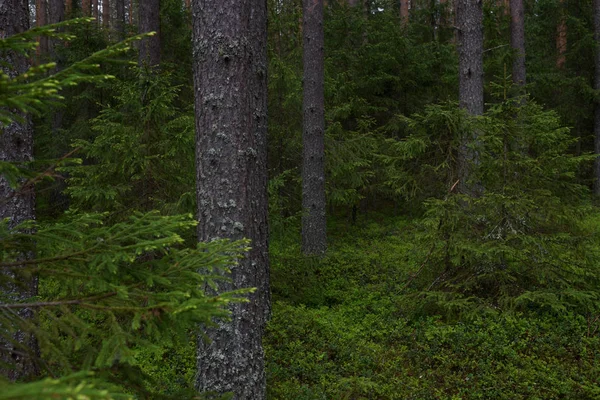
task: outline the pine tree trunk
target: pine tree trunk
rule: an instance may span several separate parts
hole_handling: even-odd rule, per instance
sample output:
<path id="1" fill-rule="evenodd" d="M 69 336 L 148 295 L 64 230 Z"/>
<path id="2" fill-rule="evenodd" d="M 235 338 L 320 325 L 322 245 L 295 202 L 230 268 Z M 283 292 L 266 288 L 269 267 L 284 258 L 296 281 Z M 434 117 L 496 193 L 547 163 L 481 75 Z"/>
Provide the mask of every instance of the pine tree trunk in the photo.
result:
<path id="1" fill-rule="evenodd" d="M 231 272 L 231 283 L 219 283 L 219 291 L 254 287 L 258 290 L 249 296 L 249 302 L 231 305 L 232 322 L 219 321 L 218 327 L 205 329 L 211 343 L 199 338 L 197 387 L 199 391 L 233 392 L 236 400 L 261 400 L 265 398 L 265 375 L 262 342 L 266 321 L 270 313 L 267 209 L 267 16 L 266 1 L 244 0 L 194 0 L 192 4 L 194 71 L 196 121 L 197 198 L 199 223 L 198 236 L 200 241 L 209 241 L 217 238 L 250 239 L 252 248 Z"/>
<path id="2" fill-rule="evenodd" d="M 115 4 L 116 8 L 116 12 L 115 29 L 117 31 L 119 40 L 125 37 L 125 0 L 116 0 Z"/>
<path id="3" fill-rule="evenodd" d="M 82 14 L 85 16 L 90 16 L 91 14 L 91 0 L 82 0 L 81 6 L 82 8 Z"/>
<path id="4" fill-rule="evenodd" d="M 475 116 L 483 114 L 484 108 L 483 54 L 483 13 L 482 0 L 457 0 L 456 19 L 458 38 L 459 64 L 459 101 L 460 107 L 466 110 L 470 114 Z M 469 184 L 470 174 L 470 166 L 477 163 L 477 153 L 471 148 L 470 144 L 477 141 L 477 132 L 470 132 L 461 138 L 458 155 L 458 169 L 459 189 L 462 193 L 474 195 L 479 191 L 473 184 Z"/>
<path id="5" fill-rule="evenodd" d="M 595 105 L 595 119 L 594 123 L 595 143 L 595 153 L 599 155 L 596 159 L 594 164 L 595 176 L 594 194 L 600 199 L 600 99 L 596 98 Z M 595 70 L 594 89 L 600 92 L 600 0 L 594 0 L 593 4 L 594 10 L 594 36 L 596 44 L 595 63 Z"/>
<path id="6" fill-rule="evenodd" d="M 47 23 L 47 17 L 46 0 L 36 0 L 35 4 L 36 6 L 36 26 L 39 27 L 45 26 Z M 40 36 L 38 39 L 37 57 L 39 61 L 41 57 L 47 54 L 48 50 L 48 39 L 44 36 Z"/>
<path id="7" fill-rule="evenodd" d="M 400 16 L 402 25 L 404 26 L 408 23 L 409 19 L 409 0 L 400 0 Z"/>
<path id="8" fill-rule="evenodd" d="M 36 342 L 33 336 L 24 332 L 17 332 L 14 337 L 20 345 L 17 350 L 12 343 L 0 343 L 0 357 L 2 361 L 15 366 L 13 370 L 1 371 L 9 380 L 14 381 L 37 373 L 35 361 Z M 18 163 L 25 163 L 31 161 L 33 157 L 33 130 L 30 122 L 27 118 L 25 122 L 14 122 L 3 128 L 0 134 L 0 160 Z M 23 221 L 35 219 L 35 199 L 32 188 L 16 191 L 11 188 L 4 176 L 0 175 L 0 220 L 9 218 L 9 228 L 13 228 Z M 26 31 L 29 27 L 29 10 L 27 0 L 6 0 L 0 3 L 0 31 L 3 38 Z M 37 279 L 30 279 L 17 285 L 9 283 L 0 288 L 11 300 L 16 302 L 25 300 L 37 294 Z M 4 71 L 13 77 L 26 71 L 29 67 L 27 58 L 10 53 L 4 55 L 2 61 L 12 68 Z M 19 312 L 20 316 L 25 319 L 33 317 L 33 311 L 26 309 Z M 23 254 L 23 258 L 30 258 L 31 254 Z M 15 275 L 7 273 L 10 278 L 16 278 Z"/>
<path id="9" fill-rule="evenodd" d="M 158 66 L 160 62 L 160 0 L 144 0 L 139 3 L 139 33 L 156 32 L 156 34 L 146 38 L 140 42 L 139 59 L 139 64 L 153 68 Z"/>
<path id="10" fill-rule="evenodd" d="M 523 0 L 511 0 L 510 3 L 511 25 L 511 44 L 514 54 L 512 69 L 512 77 L 515 84 L 519 86 L 524 86 L 526 82 L 526 67 L 525 62 L 526 58 L 525 47 L 525 34 L 524 11 L 524 7 Z"/>
<path id="11" fill-rule="evenodd" d="M 110 0 L 102 0 L 102 23 L 103 27 L 108 28 L 109 28 L 110 24 Z"/>
<path id="12" fill-rule="evenodd" d="M 326 220 L 324 131 L 325 127 L 324 110 L 324 49 L 323 0 L 303 0 L 303 62 L 304 66 L 303 89 L 303 145 L 302 194 L 303 211 L 302 218 L 302 250 L 305 255 L 323 255 L 326 251 Z"/>
<path id="13" fill-rule="evenodd" d="M 98 0 L 91 0 L 91 9 L 92 7 L 91 13 L 91 15 L 94 19 L 95 17 L 95 23 L 98 23 Z"/>
<path id="14" fill-rule="evenodd" d="M 561 9 L 560 12 L 560 18 L 559 23 L 557 27 L 556 46 L 557 50 L 557 57 L 556 64 L 557 68 L 562 69 L 566 61 L 566 57 L 565 54 L 567 50 L 567 31 L 566 18 L 564 8 L 564 0 L 560 0 Z"/>
<path id="15" fill-rule="evenodd" d="M 70 17 L 71 14 L 73 9 L 72 4 L 73 6 L 72 0 L 66 0 L 65 5 L 65 15 L 66 17 Z"/>

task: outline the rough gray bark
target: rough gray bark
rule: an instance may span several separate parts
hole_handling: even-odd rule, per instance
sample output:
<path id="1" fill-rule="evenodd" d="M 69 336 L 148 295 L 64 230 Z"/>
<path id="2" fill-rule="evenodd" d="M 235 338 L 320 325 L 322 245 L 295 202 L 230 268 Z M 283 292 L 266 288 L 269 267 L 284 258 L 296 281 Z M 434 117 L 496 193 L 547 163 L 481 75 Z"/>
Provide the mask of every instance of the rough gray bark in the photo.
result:
<path id="1" fill-rule="evenodd" d="M 303 0 L 303 63 L 304 67 L 303 86 L 303 137 L 302 196 L 303 213 L 302 218 L 302 249 L 304 254 L 311 255 L 318 255 L 326 253 L 326 219 L 324 131 L 325 127 L 324 110 L 324 39 L 323 16 L 323 0 Z"/>
<path id="2" fill-rule="evenodd" d="M 159 12 L 160 8 L 160 0 L 145 0 L 139 2 L 139 33 L 156 32 L 156 34 L 150 37 L 145 38 L 140 42 L 139 55 L 139 64 L 151 67 L 155 67 L 159 65 L 160 61 L 160 16 Z"/>
<path id="3" fill-rule="evenodd" d="M 594 123 L 595 143 L 595 152 L 599 157 L 597 157 L 594 164 L 595 176 L 594 194 L 600 199 L 600 101 L 597 97 L 595 104 L 595 119 Z M 595 72 L 594 89 L 600 92 L 600 0 L 594 0 L 593 4 L 594 8 L 594 38 L 596 43 L 595 64 Z"/>
<path id="4" fill-rule="evenodd" d="M 198 371 L 196 386 L 199 391 L 233 392 L 235 399 L 261 400 L 265 398 L 265 377 L 262 339 L 266 322 L 270 313 L 267 208 L 267 12 L 265 0 L 193 0 L 192 5 L 196 132 L 198 235 L 200 241 L 210 241 L 217 238 L 250 239 L 252 248 L 231 272 L 231 283 L 219 283 L 219 291 L 253 287 L 258 288 L 249 298 L 249 302 L 231 306 L 231 322 L 218 321 L 218 327 L 204 330 L 211 341 L 207 343 L 200 336 L 198 351 Z"/>
<path id="5" fill-rule="evenodd" d="M 484 110 L 483 52 L 483 13 L 482 0 L 456 0 L 456 21 L 458 41 L 459 63 L 459 105 L 473 116 L 482 115 Z M 477 141 L 477 132 L 468 132 L 463 135 L 459 148 L 458 157 L 458 175 L 460 192 L 473 195 L 479 191 L 478 185 L 469 184 L 470 172 L 470 165 L 477 163 L 477 153 L 472 148 L 471 144 Z"/>
<path id="6" fill-rule="evenodd" d="M 524 11 L 524 7 L 523 0 L 510 0 L 511 28 L 511 44 L 514 54 L 512 69 L 512 77 L 515 84 L 519 86 L 524 86 L 526 82 L 526 67 L 525 62 L 526 58 L 525 45 L 525 34 Z"/>
<path id="7" fill-rule="evenodd" d="M 24 122 L 14 122 L 7 126 L 0 127 L 0 160 L 19 163 L 31 161 L 33 156 L 33 132 L 31 124 L 28 120 Z M 16 332 L 15 338 L 19 344 L 18 349 L 9 343 L 0 343 L 0 356 L 3 360 L 15 366 L 15 370 L 1 371 L 9 380 L 17 380 L 37 373 L 34 359 L 36 348 L 36 342 L 33 336 L 24 332 Z M 34 205 L 35 201 L 33 190 L 22 190 L 16 191 L 11 188 L 4 176 L 0 176 L 0 220 L 8 218 L 10 229 L 24 221 L 35 219 Z M 29 30 L 29 13 L 27 0 L 5 0 L 0 2 L 0 37 L 3 38 Z M 16 282 L 19 278 L 8 272 L 9 281 L 15 278 L 15 283 L 9 282 L 5 285 L 0 285 L 0 289 L 13 301 L 21 301 L 37 294 L 37 282 L 34 278 L 27 281 Z M 12 68 L 4 71 L 13 77 L 24 72 L 30 67 L 27 58 L 8 53 L 2 55 L 3 61 Z M 19 312 L 19 316 L 24 319 L 33 317 L 32 311 L 27 308 Z M 23 258 L 32 256 L 24 253 Z"/>

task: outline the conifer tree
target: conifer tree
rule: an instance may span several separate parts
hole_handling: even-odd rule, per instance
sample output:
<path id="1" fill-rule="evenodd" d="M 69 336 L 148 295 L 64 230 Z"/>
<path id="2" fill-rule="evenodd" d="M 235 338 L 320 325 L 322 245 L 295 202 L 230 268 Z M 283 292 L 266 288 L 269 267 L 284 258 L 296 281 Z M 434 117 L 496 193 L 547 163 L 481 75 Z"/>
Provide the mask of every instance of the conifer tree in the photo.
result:
<path id="1" fill-rule="evenodd" d="M 304 68 L 303 91 L 303 153 L 302 176 L 303 187 L 302 192 L 303 204 L 302 227 L 302 244 L 303 252 L 308 255 L 324 254 L 326 250 L 326 220 L 324 132 L 325 128 L 324 105 L 324 41 L 323 18 L 323 0 L 303 0 L 303 58 Z"/>
<path id="2" fill-rule="evenodd" d="M 249 302 L 233 305 L 231 322 L 219 321 L 216 327 L 206 327 L 205 332 L 210 341 L 201 335 L 199 341 L 197 387 L 200 391 L 233 392 L 235 400 L 260 400 L 265 398 L 265 376 L 262 341 L 266 321 L 270 313 L 268 245 L 267 206 L 267 13 L 265 1 L 241 0 L 194 0 L 192 4 L 195 102 L 196 122 L 197 200 L 199 224 L 198 237 L 201 242 L 208 242 L 217 238 L 250 239 L 252 248 L 238 266 L 232 269 L 231 283 L 219 285 L 218 292 L 234 289 L 255 287 L 256 291 L 249 297 Z"/>
<path id="3" fill-rule="evenodd" d="M 594 166 L 595 175 L 594 190 L 596 197 L 600 198 L 600 97 L 597 96 L 595 102 L 595 116 L 594 123 L 595 145 L 595 153 L 597 156 Z M 594 0 L 593 4 L 594 6 L 594 38 L 596 43 L 595 60 L 594 90 L 600 91 L 600 0 Z"/>

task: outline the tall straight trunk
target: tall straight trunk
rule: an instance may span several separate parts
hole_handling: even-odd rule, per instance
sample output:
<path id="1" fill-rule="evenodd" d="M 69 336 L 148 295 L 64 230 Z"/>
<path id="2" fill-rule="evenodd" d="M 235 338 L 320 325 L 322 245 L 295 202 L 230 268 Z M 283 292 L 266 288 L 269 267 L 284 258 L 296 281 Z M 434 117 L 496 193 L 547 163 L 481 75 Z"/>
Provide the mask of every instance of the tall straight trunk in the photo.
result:
<path id="1" fill-rule="evenodd" d="M 110 24 L 110 0 L 102 0 L 102 23 L 103 27 L 108 28 L 109 28 Z"/>
<path id="2" fill-rule="evenodd" d="M 302 217 L 302 249 L 304 254 L 311 255 L 323 255 L 326 251 L 326 216 L 324 131 L 325 127 L 324 106 L 324 39 L 323 16 L 323 0 L 303 0 L 303 138 L 302 193 L 303 212 Z"/>
<path id="3" fill-rule="evenodd" d="M 218 326 L 204 329 L 211 342 L 200 337 L 198 349 L 198 370 L 196 386 L 200 391 L 233 392 L 236 400 L 261 400 L 265 398 L 266 384 L 262 343 L 266 321 L 270 312 L 267 205 L 267 2 L 251 0 L 193 0 L 192 4 L 196 134 L 198 237 L 200 241 L 210 241 L 219 238 L 237 239 L 246 238 L 251 239 L 251 248 L 231 271 L 231 281 L 218 283 L 218 292 L 254 287 L 258 289 L 249 296 L 249 302 L 231 305 L 231 322 L 218 321 Z"/>
<path id="4" fill-rule="evenodd" d="M 134 0 L 129 0 L 129 25 L 132 26 L 133 24 L 134 19 L 133 17 L 134 9 L 133 4 Z"/>
<path id="5" fill-rule="evenodd" d="M 595 143 L 595 152 L 597 156 L 594 164 L 595 176 L 594 194 L 600 199 L 600 100 L 597 96 L 595 103 L 595 119 L 594 123 Z M 594 8 L 594 38 L 596 43 L 595 64 L 595 70 L 594 89 L 600 92 L 600 0 L 594 0 L 593 4 Z"/>
<path id="6" fill-rule="evenodd" d="M 62 0 L 48 0 L 48 22 L 51 24 L 59 23 L 65 20 L 65 2 Z M 58 44 L 58 41 L 54 40 L 49 40 L 49 50 L 53 59 L 56 60 L 55 48 Z"/>
<path id="7" fill-rule="evenodd" d="M 564 0 L 560 0 L 561 8 L 560 13 L 560 17 L 557 29 L 556 41 L 557 57 L 556 64 L 557 68 L 563 68 L 566 61 L 566 57 L 565 54 L 567 50 L 567 32 L 566 17 L 564 9 Z"/>
<path id="8" fill-rule="evenodd" d="M 95 22 L 98 23 L 99 16 L 98 13 L 98 0 L 91 0 L 91 9 L 92 7 L 91 16 L 95 18 Z"/>
<path id="9" fill-rule="evenodd" d="M 510 0 L 511 28 L 511 44 L 514 54 L 512 69 L 512 77 L 515 84 L 519 86 L 524 86 L 526 82 L 526 67 L 525 62 L 526 58 L 525 47 L 525 34 L 524 11 L 524 7 L 523 0 Z"/>
<path id="10" fill-rule="evenodd" d="M 406 26 L 409 20 L 409 0 L 400 0 L 400 14 L 401 22 L 403 26 Z"/>
<path id="11" fill-rule="evenodd" d="M 118 39 L 123 39 L 125 36 L 125 0 L 115 0 L 116 12 L 116 19 L 114 25 L 116 30 L 118 34 Z"/>
<path id="12" fill-rule="evenodd" d="M 36 343 L 34 335 L 19 331 L 14 334 L 17 344 L 0 342 L 0 359 L 16 368 L 6 371 L 1 371 L 10 381 L 18 380 L 37 373 L 35 361 Z M 33 130 L 29 119 L 24 121 L 14 122 L 0 129 L 0 161 L 19 163 L 27 163 L 33 159 Z M 8 218 L 10 229 L 24 221 L 36 219 L 34 207 L 35 201 L 33 189 L 13 190 L 4 176 L 0 174 L 0 220 Z M 4 0 L 0 5 L 0 30 L 2 37 L 6 37 L 29 30 L 29 10 L 27 0 Z M 37 294 L 37 280 L 30 278 L 24 281 L 19 279 L 17 275 L 13 273 L 4 272 L 9 280 L 16 280 L 0 286 L 0 290 L 13 302 L 23 301 Z M 2 56 L 4 72 L 13 77 L 26 72 L 29 67 L 28 60 L 24 57 L 9 53 Z M 26 319 L 34 317 L 32 310 L 25 309 L 18 312 L 21 318 Z M 23 259 L 31 257 L 31 254 L 22 254 Z"/>
<path id="13" fill-rule="evenodd" d="M 47 13 L 46 0 L 35 0 L 36 10 L 36 26 L 39 27 L 45 26 L 47 23 Z M 47 54 L 48 48 L 48 39 L 44 36 L 40 36 L 38 39 L 38 46 L 37 51 L 38 61 L 43 56 Z"/>
<path id="14" fill-rule="evenodd" d="M 71 15 L 73 9 L 73 5 L 72 0 L 66 0 L 64 6 L 65 12 L 65 16 L 68 17 Z"/>
<path id="15" fill-rule="evenodd" d="M 484 108 L 483 53 L 483 13 L 482 0 L 457 0 L 456 9 L 456 20 L 458 39 L 459 63 L 459 105 L 471 115 L 475 116 L 483 114 Z M 459 191 L 466 194 L 475 195 L 478 191 L 477 185 L 469 183 L 471 166 L 477 163 L 477 153 L 473 148 L 472 144 L 478 140 L 476 132 L 464 133 L 459 146 L 458 159 L 458 167 Z"/>
<path id="16" fill-rule="evenodd" d="M 81 4 L 82 10 L 82 14 L 85 16 L 91 16 L 91 0 L 82 0 Z"/>
<path id="17" fill-rule="evenodd" d="M 139 59 L 139 64 L 142 65 L 153 68 L 158 66 L 160 62 L 160 0 L 144 0 L 139 2 L 139 33 L 156 32 L 153 36 L 147 37 L 140 42 Z"/>

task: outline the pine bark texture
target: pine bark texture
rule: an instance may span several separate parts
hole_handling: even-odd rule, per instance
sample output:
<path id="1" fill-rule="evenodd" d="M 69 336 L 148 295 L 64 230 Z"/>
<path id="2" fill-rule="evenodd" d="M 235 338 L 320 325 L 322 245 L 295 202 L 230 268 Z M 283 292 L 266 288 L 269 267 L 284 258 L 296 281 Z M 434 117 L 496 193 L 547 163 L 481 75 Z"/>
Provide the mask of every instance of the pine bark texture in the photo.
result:
<path id="1" fill-rule="evenodd" d="M 267 2 L 251 0 L 193 0 L 192 4 L 196 134 L 198 236 L 200 241 L 209 241 L 219 238 L 250 239 L 252 248 L 231 272 L 231 283 L 219 283 L 219 291 L 255 287 L 257 291 L 249 296 L 249 302 L 231 305 L 231 322 L 218 321 L 218 327 L 204 329 L 211 342 L 205 342 L 200 336 L 198 350 L 198 371 L 196 386 L 199 391 L 233 392 L 236 400 L 260 400 L 265 398 L 266 383 L 262 342 L 266 321 L 270 314 L 267 203 Z"/>
<path id="2" fill-rule="evenodd" d="M 73 4 L 72 0 L 66 0 L 65 3 L 65 14 L 68 18 L 72 12 L 73 8 Z"/>
<path id="3" fill-rule="evenodd" d="M 119 40 L 125 37 L 125 0 L 115 0 L 116 15 L 116 19 L 114 25 L 116 31 L 117 31 Z"/>
<path id="4" fill-rule="evenodd" d="M 91 0 L 91 9 L 92 9 L 91 13 L 92 17 L 94 17 L 96 21 L 94 22 L 98 23 L 98 0 Z"/>
<path id="5" fill-rule="evenodd" d="M 139 3 L 139 33 L 156 32 L 155 35 L 145 38 L 140 42 L 139 57 L 139 64 L 148 66 L 149 67 L 154 67 L 159 65 L 160 61 L 160 0 L 144 0 Z"/>
<path id="6" fill-rule="evenodd" d="M 594 123 L 595 145 L 595 152 L 597 156 L 594 164 L 595 176 L 594 194 L 600 199 L 600 99 L 596 98 L 595 105 L 595 119 Z M 594 38 L 596 43 L 595 64 L 595 70 L 594 89 L 600 92 L 600 0 L 594 0 L 593 4 L 594 10 Z"/>
<path id="7" fill-rule="evenodd" d="M 102 25 L 106 28 L 108 28 L 110 24 L 110 0 L 102 0 Z"/>
<path id="8" fill-rule="evenodd" d="M 564 0 L 560 0 L 560 17 L 559 22 L 557 28 L 556 43 L 557 55 L 557 59 L 556 64 L 557 68 L 563 68 L 566 61 L 567 41 L 567 32 L 566 17 L 564 13 Z"/>
<path id="9" fill-rule="evenodd" d="M 46 0 L 36 0 L 35 4 L 36 8 L 36 26 L 39 27 L 45 26 L 47 23 L 47 17 Z M 44 36 L 40 36 L 38 39 L 38 45 L 37 52 L 38 58 L 43 55 L 47 54 L 48 48 L 48 38 Z"/>
<path id="10" fill-rule="evenodd" d="M 408 23 L 409 19 L 409 0 L 400 0 L 400 16 L 402 25 L 404 26 Z"/>
<path id="11" fill-rule="evenodd" d="M 456 0 L 456 20 L 458 40 L 459 62 L 459 105 L 471 115 L 476 116 L 484 113 L 483 47 L 483 13 L 482 0 Z M 474 195 L 478 192 L 477 185 L 469 184 L 470 165 L 477 163 L 477 154 L 472 145 L 477 141 L 477 132 L 468 132 L 463 135 L 459 147 L 457 163 L 458 167 L 459 191 L 466 194 Z"/>
<path id="12" fill-rule="evenodd" d="M 325 185 L 325 161 L 324 138 L 325 123 L 324 110 L 324 39 L 323 16 L 323 0 L 303 0 L 303 137 L 302 196 L 303 211 L 302 218 L 302 249 L 304 254 L 311 255 L 323 255 L 326 251 L 326 208 Z"/>
<path id="13" fill-rule="evenodd" d="M 18 163 L 25 163 L 31 161 L 33 156 L 33 131 L 31 123 L 27 120 L 26 122 L 14 122 L 7 126 L 0 127 L 0 160 Z M 0 219 L 9 218 L 9 227 L 12 228 L 24 221 L 35 219 L 35 214 L 34 206 L 35 200 L 33 189 L 16 191 L 11 188 L 4 176 L 0 175 Z M 37 371 L 33 358 L 36 354 L 23 355 L 27 348 L 30 352 L 35 352 L 36 346 L 35 338 L 31 335 L 21 332 L 16 332 L 15 339 L 24 346 L 15 353 L 11 353 L 14 345 L 0 342 L 0 357 L 9 364 L 15 365 L 16 369 L 8 371 L 0 371 L 10 380 L 16 380 L 31 375 L 35 375 Z M 29 30 L 29 10 L 27 0 L 5 0 L 0 2 L 0 38 L 4 38 Z M 0 287 L 11 300 L 16 302 L 30 298 L 37 293 L 37 281 L 33 279 L 26 282 L 21 282 L 17 285 L 10 284 Z M 11 67 L 6 73 L 13 77 L 26 72 L 30 65 L 26 58 L 10 53 L 3 57 L 2 62 Z M 21 318 L 30 318 L 34 315 L 31 310 L 25 309 L 18 312 Z M 28 254 L 24 254 L 23 258 L 32 257 Z M 10 273 L 11 279 L 16 277 Z"/>
<path id="14" fill-rule="evenodd" d="M 82 10 L 82 14 L 85 16 L 90 16 L 91 14 L 91 0 L 82 0 L 81 4 Z"/>
<path id="15" fill-rule="evenodd" d="M 523 0 L 511 0 L 510 3 L 511 25 L 511 44 L 514 54 L 512 69 L 512 78 L 514 83 L 519 86 L 524 86 L 526 82 L 526 69 L 525 30 L 524 7 Z"/>

